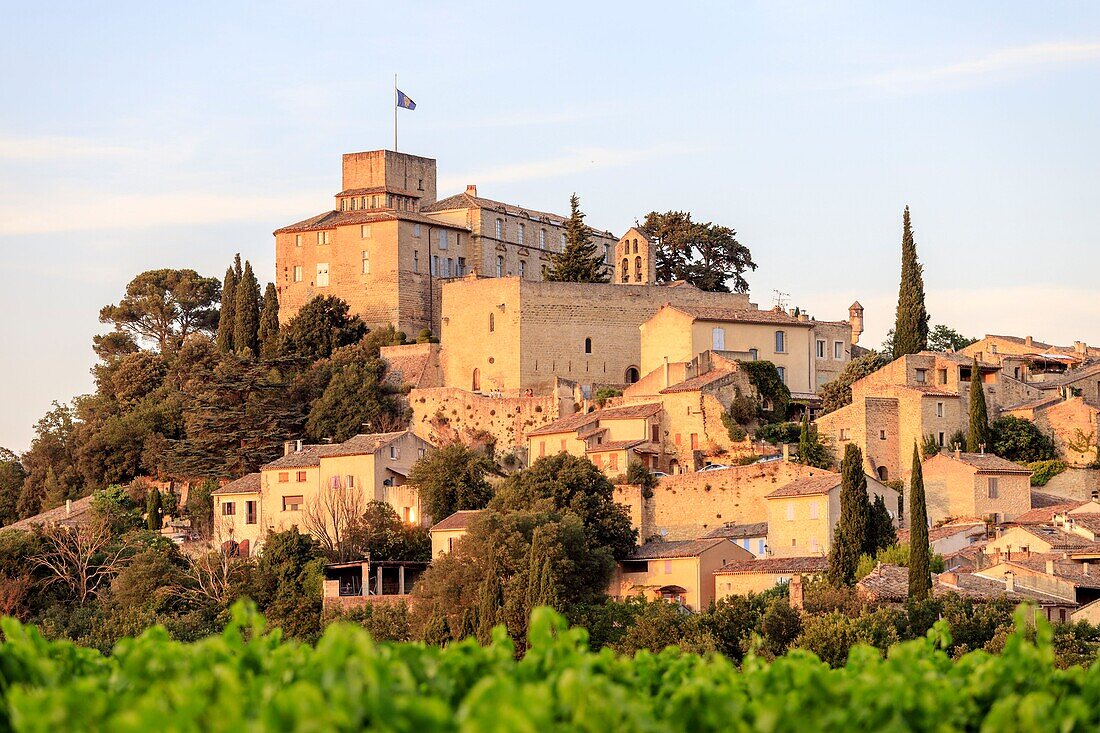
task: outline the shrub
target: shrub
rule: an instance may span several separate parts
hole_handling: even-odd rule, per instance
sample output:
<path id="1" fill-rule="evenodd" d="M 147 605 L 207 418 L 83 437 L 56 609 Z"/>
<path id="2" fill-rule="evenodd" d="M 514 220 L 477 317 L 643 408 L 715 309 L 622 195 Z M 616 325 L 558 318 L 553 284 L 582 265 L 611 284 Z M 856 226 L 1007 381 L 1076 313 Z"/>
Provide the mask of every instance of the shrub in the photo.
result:
<path id="1" fill-rule="evenodd" d="M 1067 465 L 1063 460 L 1054 460 L 1038 461 L 1027 464 L 1027 467 L 1032 470 L 1031 481 L 1032 486 L 1040 487 L 1044 486 L 1054 477 L 1066 470 Z"/>

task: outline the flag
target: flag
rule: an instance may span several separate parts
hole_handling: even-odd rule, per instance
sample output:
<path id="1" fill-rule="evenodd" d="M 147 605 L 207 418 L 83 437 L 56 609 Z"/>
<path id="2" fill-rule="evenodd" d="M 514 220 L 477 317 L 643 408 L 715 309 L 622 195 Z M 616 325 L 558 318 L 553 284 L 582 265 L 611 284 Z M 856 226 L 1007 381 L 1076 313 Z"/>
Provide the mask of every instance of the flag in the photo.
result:
<path id="1" fill-rule="evenodd" d="M 398 107 L 410 110 L 415 110 L 416 106 L 416 103 L 404 93 L 397 89 L 397 105 Z"/>

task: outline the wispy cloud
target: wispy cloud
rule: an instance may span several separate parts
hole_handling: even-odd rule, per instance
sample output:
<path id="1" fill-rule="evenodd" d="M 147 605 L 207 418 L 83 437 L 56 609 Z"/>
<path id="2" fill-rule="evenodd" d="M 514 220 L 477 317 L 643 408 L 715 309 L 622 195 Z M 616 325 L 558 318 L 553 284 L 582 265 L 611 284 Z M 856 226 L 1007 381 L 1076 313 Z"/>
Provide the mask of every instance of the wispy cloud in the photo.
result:
<path id="1" fill-rule="evenodd" d="M 441 178 L 439 184 L 440 190 L 446 190 L 470 183 L 503 183 L 536 180 L 571 175 L 602 168 L 622 166 L 660 156 L 666 152 L 666 148 L 657 147 L 641 150 L 619 150 L 603 148 L 587 148 L 571 150 L 556 158 L 503 165 Z"/>
<path id="2" fill-rule="evenodd" d="M 577 122 L 609 117 L 614 113 L 612 109 L 582 109 L 530 110 L 465 119 L 456 119 L 439 124 L 439 129 L 464 129 L 507 128 L 552 125 L 561 125 Z"/>
<path id="3" fill-rule="evenodd" d="M 0 160 L 40 160 L 82 158 L 109 158 L 132 155 L 139 151 L 135 148 L 96 141 L 78 137 L 58 136 L 43 136 L 25 137 L 0 135 Z"/>
<path id="4" fill-rule="evenodd" d="M 1050 42 L 997 50 L 975 59 L 938 66 L 922 68 L 898 69 L 871 76 L 863 80 L 860 85 L 891 89 L 895 91 L 941 85 L 971 84 L 983 78 L 1001 76 L 1007 73 L 1035 70 L 1045 67 L 1085 62 L 1100 59 L 1100 42 Z"/>

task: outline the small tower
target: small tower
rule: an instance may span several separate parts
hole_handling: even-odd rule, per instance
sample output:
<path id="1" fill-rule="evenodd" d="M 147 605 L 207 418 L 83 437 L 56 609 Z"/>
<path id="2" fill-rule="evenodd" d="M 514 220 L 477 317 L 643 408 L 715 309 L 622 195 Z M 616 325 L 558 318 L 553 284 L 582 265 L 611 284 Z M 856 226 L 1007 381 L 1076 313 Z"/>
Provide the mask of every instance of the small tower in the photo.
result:
<path id="1" fill-rule="evenodd" d="M 863 331 L 863 326 L 864 308 L 857 300 L 849 308 L 849 322 L 851 326 L 851 340 L 852 344 L 858 344 L 859 338 Z"/>
<path id="2" fill-rule="evenodd" d="M 613 283 L 623 285 L 656 285 L 655 262 L 655 254 L 656 240 L 637 227 L 631 227 L 617 242 L 615 252 Z"/>

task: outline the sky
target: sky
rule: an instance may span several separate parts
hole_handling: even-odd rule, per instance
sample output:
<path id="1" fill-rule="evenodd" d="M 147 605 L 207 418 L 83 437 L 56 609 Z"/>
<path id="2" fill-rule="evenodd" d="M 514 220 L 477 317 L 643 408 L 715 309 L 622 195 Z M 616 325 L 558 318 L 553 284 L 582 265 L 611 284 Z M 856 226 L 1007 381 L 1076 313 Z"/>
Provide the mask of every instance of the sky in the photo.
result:
<path id="1" fill-rule="evenodd" d="M 274 229 L 329 209 L 340 186 L 340 153 L 393 146 L 393 73 L 418 109 L 401 113 L 400 150 L 438 159 L 440 197 L 476 183 L 480 195 L 543 210 L 567 212 L 569 194 L 577 192 L 591 225 L 621 233 L 650 210 L 690 210 L 697 219 L 733 227 L 759 267 L 748 275 L 753 300 L 770 308 L 776 292 L 819 319 L 842 319 L 857 298 L 867 310 L 863 345 L 877 346 L 892 324 L 898 288 L 902 209 L 909 204 L 933 323 L 945 323 L 968 335 L 1009 332 L 1061 343 L 1100 342 L 1100 240 L 1100 5 L 1077 2 L 826 2 L 605 3 L 359 2 L 19 3 L 1 0 L 0 47 L 0 266 L 6 275 L 0 296 L 0 446 L 24 451 L 50 402 L 93 391 L 91 341 L 102 305 L 118 301 L 131 277 L 149 268 L 186 267 L 220 278 L 235 252 L 252 262 L 262 281 L 274 278 Z"/>

